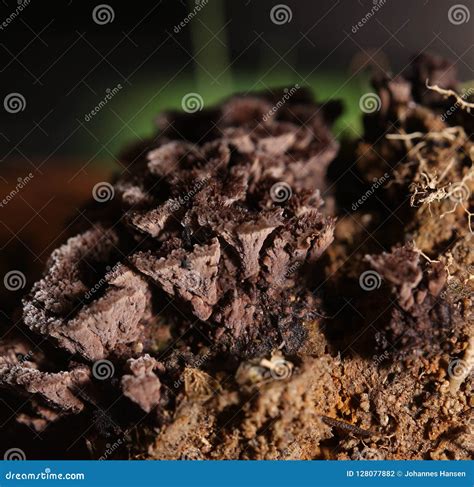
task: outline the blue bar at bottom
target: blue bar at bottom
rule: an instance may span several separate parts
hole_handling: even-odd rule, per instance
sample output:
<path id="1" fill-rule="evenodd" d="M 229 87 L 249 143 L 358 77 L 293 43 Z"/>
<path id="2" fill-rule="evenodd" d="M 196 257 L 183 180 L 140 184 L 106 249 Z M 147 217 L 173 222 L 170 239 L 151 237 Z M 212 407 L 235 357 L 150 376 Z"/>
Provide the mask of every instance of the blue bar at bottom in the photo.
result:
<path id="1" fill-rule="evenodd" d="M 254 487 L 280 487 L 315 486 L 319 487 L 358 486 L 441 486 L 458 487 L 473 486 L 473 461 L 178 461 L 2 461 L 0 465 L 0 486 L 32 485 L 103 486 L 216 487 Z"/>

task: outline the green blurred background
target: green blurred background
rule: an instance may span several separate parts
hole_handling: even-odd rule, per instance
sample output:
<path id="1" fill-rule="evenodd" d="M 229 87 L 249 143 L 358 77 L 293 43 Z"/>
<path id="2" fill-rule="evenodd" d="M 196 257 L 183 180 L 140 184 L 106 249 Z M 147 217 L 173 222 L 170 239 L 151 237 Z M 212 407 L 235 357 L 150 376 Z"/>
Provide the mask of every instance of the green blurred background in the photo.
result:
<path id="1" fill-rule="evenodd" d="M 243 92 L 297 84 L 311 87 L 319 101 L 338 98 L 344 102 L 345 111 L 335 128 L 336 136 L 359 136 L 361 129 L 360 96 L 370 90 L 369 78 L 372 72 L 401 73 L 416 52 L 429 52 L 448 57 L 457 63 L 463 80 L 473 79 L 474 50 L 469 42 L 469 23 L 454 25 L 448 18 L 448 10 L 455 3 L 444 0 L 397 1 L 375 0 L 320 0 L 316 2 L 260 0 L 143 0 L 137 2 L 110 0 L 104 4 L 88 0 L 51 1 L 47 3 L 31 2 L 0 31 L 1 100 L 11 93 L 21 93 L 26 103 L 24 110 L 13 114 L 0 109 L 0 178 L 6 168 L 22 164 L 39 171 L 51 164 L 79 164 L 82 169 L 115 164 L 120 150 L 129 143 L 153 135 L 156 131 L 152 120 L 163 109 L 180 108 L 183 96 L 191 92 L 200 93 L 206 107 L 237 91 Z M 119 82 L 123 88 L 88 122 L 84 118 Z M 282 5 L 290 14 L 284 22 L 276 23 L 271 20 L 272 9 Z M 15 0 L 3 0 L 2 18 L 10 18 L 19 3 Z M 94 21 L 94 9 L 102 5 L 110 9 L 111 16 L 103 22 Z"/>

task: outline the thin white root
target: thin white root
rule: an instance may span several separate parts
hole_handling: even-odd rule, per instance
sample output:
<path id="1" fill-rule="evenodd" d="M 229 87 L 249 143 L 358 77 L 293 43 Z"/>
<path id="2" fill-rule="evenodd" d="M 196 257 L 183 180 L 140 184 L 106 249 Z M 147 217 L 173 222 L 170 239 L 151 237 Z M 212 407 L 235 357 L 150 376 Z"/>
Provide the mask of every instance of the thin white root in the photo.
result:
<path id="1" fill-rule="evenodd" d="M 433 139 L 437 140 L 441 139 L 445 139 L 451 141 L 455 140 L 461 136 L 465 136 L 465 132 L 463 127 L 458 126 L 448 127 L 442 131 L 434 132 L 436 131 L 428 132 L 413 132 L 408 134 L 404 133 L 394 134 L 387 134 L 386 138 L 390 140 L 396 140 L 411 141 L 412 139 L 416 139 L 423 138 L 428 140 Z"/>
<path id="2" fill-rule="evenodd" d="M 429 85 L 427 78 L 426 83 L 427 88 L 440 94 L 446 98 L 453 97 L 455 98 L 460 107 L 469 113 L 472 108 L 474 108 L 474 103 L 466 102 L 464 98 L 460 95 L 454 91 L 450 89 L 445 89 L 441 88 L 437 85 Z"/>
<path id="3" fill-rule="evenodd" d="M 437 260 L 434 260 L 432 259 L 428 256 L 420 249 L 417 247 L 415 242 L 414 240 L 412 241 L 413 249 L 414 251 L 418 253 L 423 257 L 430 263 L 438 263 L 441 261 Z"/>

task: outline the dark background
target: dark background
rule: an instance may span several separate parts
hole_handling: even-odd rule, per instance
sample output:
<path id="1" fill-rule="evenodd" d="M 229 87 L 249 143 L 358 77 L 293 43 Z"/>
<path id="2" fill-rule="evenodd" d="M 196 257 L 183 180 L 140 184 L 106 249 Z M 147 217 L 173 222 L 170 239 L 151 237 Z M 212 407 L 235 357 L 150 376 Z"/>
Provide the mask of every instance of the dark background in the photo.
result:
<path id="1" fill-rule="evenodd" d="M 359 97 L 370 90 L 369 77 L 372 71 L 403 72 L 414 53 L 427 52 L 445 56 L 456 62 L 462 80 L 472 80 L 474 60 L 472 29 L 473 19 L 459 25 L 449 22 L 448 11 L 458 0 L 386 0 L 364 26 L 354 33 L 353 27 L 373 9 L 373 0 L 209 0 L 178 33 L 175 29 L 196 7 L 195 1 L 175 0 L 150 1 L 82 0 L 47 1 L 31 0 L 19 15 L 0 31 L 0 201 L 16 187 L 18 179 L 31 173 L 35 177 L 4 207 L 0 207 L 0 277 L 13 269 L 25 273 L 26 285 L 16 293 L 9 292 L 0 284 L 0 315 L 9 306 L 13 309 L 38 276 L 49 254 L 71 234 L 84 202 L 90 199 L 94 184 L 110 179 L 112 172 L 120 171 L 118 152 L 132 141 L 151 136 L 154 132 L 153 119 L 160 110 L 180 106 L 183 96 L 191 92 L 197 92 L 208 106 L 235 91 L 248 91 L 283 85 L 310 85 L 319 100 L 342 98 L 347 108 L 335 128 L 336 136 L 358 137 L 361 132 Z M 102 1 L 112 7 L 115 15 L 111 23 L 99 25 L 92 19 L 92 12 Z M 4 98 L 11 93 L 20 93 L 26 100 L 25 110 L 12 114 L 4 110 Z M 290 22 L 277 26 L 270 18 L 271 9 L 280 3 L 287 5 L 293 14 Z M 118 84 L 123 87 L 89 122 L 85 116 Z M 18 2 L 0 0 L 0 24 L 16 10 Z M 474 0 L 462 0 L 463 4 L 474 14 Z"/>
<path id="2" fill-rule="evenodd" d="M 366 24 L 354 34 L 351 29 L 373 6 L 373 0 L 328 0 L 308 1 L 284 0 L 293 12 L 291 22 L 276 26 L 270 19 L 270 8 L 281 2 L 273 0 L 210 0 L 178 34 L 172 31 L 195 7 L 194 1 L 176 0 L 105 1 L 114 9 L 114 22 L 99 26 L 92 20 L 92 10 L 102 1 L 66 0 L 61 2 L 32 0 L 22 13 L 0 32 L 1 100 L 10 92 L 20 92 L 28 104 L 23 112 L 12 115 L 0 109 L 0 157 L 2 165 L 21 162 L 39 168 L 64 156 L 90 164 L 112 160 L 127 141 L 153 133 L 152 117 L 163 108 L 178 106 L 183 95 L 191 91 L 199 92 L 207 105 L 236 90 L 250 90 L 287 83 L 308 84 L 324 97 L 341 97 L 350 103 L 364 90 L 362 62 L 397 73 L 404 68 L 413 54 L 422 51 L 440 54 L 457 62 L 463 80 L 473 79 L 474 50 L 472 43 L 472 22 L 454 26 L 448 20 L 449 7 L 459 2 L 446 0 L 388 0 Z M 105 96 L 105 91 L 120 83 L 123 88 L 90 123 L 84 123 L 84 116 Z M 7 17 L 16 9 L 17 2 L 2 0 L 0 4 L 0 21 Z M 358 113 L 351 108 L 343 121 L 356 131 Z M 472 11 L 473 1 L 462 1 Z"/>

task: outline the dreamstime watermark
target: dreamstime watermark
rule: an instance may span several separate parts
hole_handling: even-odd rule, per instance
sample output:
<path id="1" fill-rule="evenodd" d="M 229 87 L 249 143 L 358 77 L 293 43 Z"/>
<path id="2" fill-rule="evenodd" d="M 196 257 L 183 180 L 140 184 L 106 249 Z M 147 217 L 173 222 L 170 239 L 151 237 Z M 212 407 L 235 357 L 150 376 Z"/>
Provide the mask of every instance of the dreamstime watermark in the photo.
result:
<path id="1" fill-rule="evenodd" d="M 262 118 L 263 122 L 268 121 L 275 113 L 277 111 L 297 92 L 300 87 L 299 84 L 295 84 L 294 86 L 289 89 L 285 87 L 283 96 L 278 101 L 268 112 L 264 114 Z"/>
<path id="2" fill-rule="evenodd" d="M 95 7 L 92 12 L 92 18 L 95 23 L 99 25 L 104 25 L 113 22 L 115 18 L 115 14 L 114 10 L 110 5 L 106 4 L 100 4 Z"/>
<path id="3" fill-rule="evenodd" d="M 382 354 L 378 355 L 373 355 L 372 360 L 373 360 L 373 364 L 378 367 L 379 366 L 386 360 L 389 359 L 390 355 L 388 351 L 384 351 Z"/>
<path id="4" fill-rule="evenodd" d="M 282 25 L 291 22 L 293 14 L 291 9 L 288 5 L 284 4 L 278 4 L 273 6 L 270 12 L 270 18 L 273 23 L 277 25 Z"/>
<path id="5" fill-rule="evenodd" d="M 285 359 L 278 351 L 269 358 L 255 359 L 248 362 L 242 362 L 239 367 L 236 373 L 236 379 L 238 383 L 242 383 L 252 384 L 252 386 L 262 386 L 273 381 L 284 381 L 288 379 L 292 376 L 295 364 Z"/>
<path id="6" fill-rule="evenodd" d="M 88 300 L 105 285 L 107 284 L 107 280 L 105 275 L 98 281 L 85 293 L 84 297 L 87 301 Z M 107 265 L 105 269 L 107 274 L 108 274 L 115 271 L 120 265 L 120 263 L 116 263 L 113 267 L 108 266 Z"/>
<path id="7" fill-rule="evenodd" d="M 272 366 L 270 368 L 270 376 L 275 380 L 284 380 L 290 378 L 292 374 L 293 368 L 293 364 L 286 360 L 281 358 L 281 359 L 272 360 L 271 362 Z"/>
<path id="8" fill-rule="evenodd" d="M 373 113 L 380 110 L 381 106 L 381 100 L 379 96 L 375 93 L 366 93 L 362 95 L 359 101 L 359 107 L 362 112 L 369 114 Z"/>
<path id="9" fill-rule="evenodd" d="M 386 350 L 379 354 L 374 354 L 370 363 L 372 365 L 378 369 L 381 365 L 389 359 L 391 354 Z M 374 371 L 372 367 L 366 367 L 362 372 L 363 376 L 370 381 L 373 375 Z M 377 335 L 385 337 L 385 336 L 382 332 L 378 332 L 374 335 L 378 336 Z M 383 341 L 386 341 L 386 338 L 383 338 Z"/>
<path id="10" fill-rule="evenodd" d="M 462 101 L 464 101 L 472 95 L 474 94 L 474 88 L 470 88 L 466 90 L 460 95 L 460 99 L 457 99 L 455 103 L 448 108 L 440 117 L 443 122 L 445 122 L 449 116 L 450 116 L 462 105 Z"/>
<path id="11" fill-rule="evenodd" d="M 284 182 L 277 182 L 271 187 L 270 192 L 270 196 L 273 201 L 277 203 L 281 203 L 286 201 L 290 199 L 292 195 L 292 188 L 288 183 Z"/>
<path id="12" fill-rule="evenodd" d="M 286 280 L 290 278 L 303 264 L 303 262 L 301 261 L 296 261 L 286 269 L 285 273 L 281 276 L 280 276 L 276 279 L 275 280 L 275 284 L 279 286 L 285 284 Z"/>
<path id="13" fill-rule="evenodd" d="M 447 284 L 445 289 L 440 293 L 440 298 L 446 299 L 449 294 L 450 293 L 458 299 L 470 298 L 474 298 L 474 292 L 469 287 L 465 285 L 458 279 L 453 277 L 453 278 L 449 280 Z"/>
<path id="14" fill-rule="evenodd" d="M 451 185 L 448 189 L 448 196 L 450 200 L 457 204 L 461 204 L 464 201 L 468 201 L 470 197 L 471 193 L 469 188 L 466 183 L 462 182 L 456 182 Z"/>
<path id="15" fill-rule="evenodd" d="M 262 375 L 265 380 L 285 380 L 290 378 L 293 372 L 293 364 L 279 355 L 275 355 L 277 356 L 273 356 L 269 359 L 263 358 L 259 363 L 259 367 L 263 368 L 264 372 Z"/>
<path id="16" fill-rule="evenodd" d="M 462 4 L 455 4 L 449 8 L 448 13 L 448 21 L 454 25 L 460 25 L 469 22 L 470 18 L 470 10 L 466 5 Z"/>
<path id="17" fill-rule="evenodd" d="M 93 412 L 93 420 L 92 420 L 96 430 L 98 431 L 101 436 L 108 437 L 116 435 L 122 431 L 118 425 L 113 421 L 112 417 L 108 412 L 99 408 Z"/>
<path id="18" fill-rule="evenodd" d="M 202 110 L 204 106 L 204 102 L 202 96 L 197 93 L 188 93 L 183 96 L 181 103 L 182 108 L 185 112 L 190 113 L 195 113 Z"/>
<path id="19" fill-rule="evenodd" d="M 92 192 L 94 200 L 100 203 L 111 201 L 115 197 L 115 192 L 114 188 L 110 183 L 106 182 L 98 182 L 93 188 Z"/>
<path id="20" fill-rule="evenodd" d="M 4 454 L 4 455 L 3 459 L 7 461 L 17 461 L 26 460 L 26 455 L 24 451 L 19 448 L 9 448 Z"/>
<path id="21" fill-rule="evenodd" d="M 382 278 L 379 273 L 373 270 L 369 270 L 362 273 L 359 278 L 359 284 L 361 288 L 365 291 L 372 291 L 376 289 L 380 288 L 382 282 Z"/>
<path id="22" fill-rule="evenodd" d="M 84 115 L 84 121 L 88 122 L 96 115 L 102 110 L 102 108 L 106 106 L 109 101 L 122 89 L 122 86 L 119 82 L 115 87 L 106 89 L 106 94 L 100 102 L 89 112 Z"/>
<path id="23" fill-rule="evenodd" d="M 20 93 L 15 92 L 7 94 L 4 100 L 4 110 L 11 114 L 15 114 L 25 110 L 26 106 L 26 98 Z"/>
<path id="24" fill-rule="evenodd" d="M 43 472 L 25 472 L 17 473 L 10 471 L 5 474 L 5 479 L 8 480 L 85 480 L 85 473 L 69 472 L 65 473 L 59 472 L 60 473 L 51 472 L 51 468 L 46 467 Z"/>
<path id="25" fill-rule="evenodd" d="M 206 177 L 196 182 L 194 186 L 184 195 L 173 199 L 170 205 L 171 212 L 179 211 L 178 210 L 192 200 L 195 195 L 208 183 L 209 179 L 210 178 Z"/>
<path id="26" fill-rule="evenodd" d="M 99 360 L 94 363 L 92 367 L 92 373 L 95 378 L 99 380 L 105 380 L 109 379 L 113 376 L 115 372 L 115 368 L 112 362 L 108 360 L 104 359 L 103 360 Z"/>
<path id="27" fill-rule="evenodd" d="M 118 438 L 112 443 L 106 443 L 105 448 L 106 446 L 106 448 L 103 453 L 103 454 L 97 459 L 101 461 L 106 460 L 112 456 L 120 447 L 126 443 L 127 438 L 128 434 L 128 430 L 125 430 L 123 436 Z"/>
<path id="28" fill-rule="evenodd" d="M 13 270 L 6 273 L 3 280 L 5 288 L 10 291 L 17 291 L 24 288 L 26 285 L 26 276 L 21 271 Z"/>
<path id="29" fill-rule="evenodd" d="M 352 26 L 351 30 L 353 34 L 357 34 L 358 30 L 365 26 L 366 23 L 370 21 L 375 14 L 385 5 L 387 0 L 375 0 L 372 7 L 370 11 L 366 13 L 366 15 L 360 19 L 357 23 Z"/>
<path id="30" fill-rule="evenodd" d="M 8 204 L 34 177 L 34 173 L 29 173 L 28 175 L 24 177 L 20 177 L 17 179 L 17 183 L 14 189 L 9 192 L 0 202 L 0 208 L 2 208 Z"/>
<path id="31" fill-rule="evenodd" d="M 34 352 L 31 350 L 29 350 L 26 354 L 18 353 L 16 355 L 17 360 L 19 365 L 23 364 L 26 362 L 31 361 L 34 355 Z"/>
<path id="32" fill-rule="evenodd" d="M 473 364 L 461 359 L 457 358 L 449 362 L 448 370 L 448 374 L 450 378 L 454 379 L 458 379 L 464 377 L 471 372 Z"/>
<path id="33" fill-rule="evenodd" d="M 8 27 L 10 23 L 12 23 L 19 14 L 30 4 L 31 0 L 24 0 L 19 2 L 16 8 L 0 25 L 0 30 L 2 30 Z"/>
<path id="34" fill-rule="evenodd" d="M 354 202 L 351 207 L 354 212 L 371 197 L 377 189 L 387 181 L 390 177 L 389 173 L 385 173 L 381 178 L 375 178 L 373 183 L 369 189 L 355 202 Z"/>
<path id="35" fill-rule="evenodd" d="M 173 31 L 177 34 L 184 28 L 185 28 L 190 21 L 198 14 L 201 9 L 207 5 L 209 0 L 198 0 L 193 10 L 178 24 L 174 26 Z"/>

